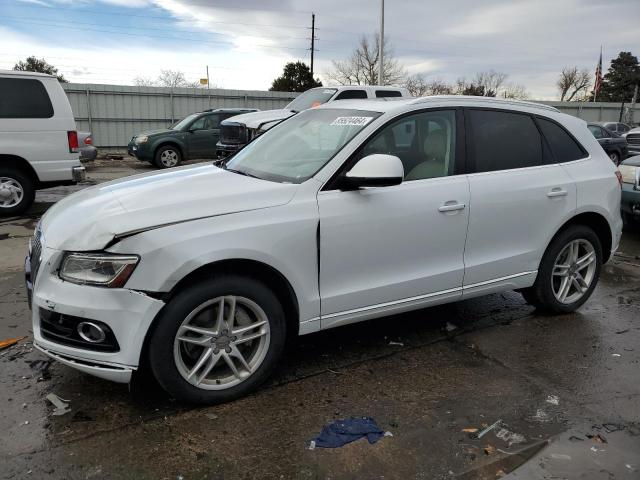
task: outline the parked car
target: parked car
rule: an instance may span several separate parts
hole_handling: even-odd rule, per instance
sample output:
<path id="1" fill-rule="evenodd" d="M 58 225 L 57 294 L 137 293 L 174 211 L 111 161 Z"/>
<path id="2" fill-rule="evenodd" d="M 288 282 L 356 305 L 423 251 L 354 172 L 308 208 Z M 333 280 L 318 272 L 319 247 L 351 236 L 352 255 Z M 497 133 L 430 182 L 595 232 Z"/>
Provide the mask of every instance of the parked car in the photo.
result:
<path id="1" fill-rule="evenodd" d="M 628 146 L 628 150 L 630 155 L 640 155 L 640 126 L 632 129 L 628 132 L 623 135 L 627 142 Z"/>
<path id="2" fill-rule="evenodd" d="M 382 98 L 398 98 L 410 96 L 406 89 L 395 87 L 371 86 L 339 86 L 337 87 L 319 87 L 308 90 L 297 97 L 282 110 L 272 110 L 235 116 L 222 122 L 220 140 L 217 145 L 217 158 L 223 159 L 235 153 L 254 138 L 280 122 L 300 111 L 317 107 L 322 104 L 338 100 Z"/>
<path id="3" fill-rule="evenodd" d="M 75 122 L 68 99 L 56 77 L 33 72 L 0 70 L 0 216 L 20 214 L 27 210 L 34 200 L 36 190 L 64 184 L 73 184 L 84 179 L 85 169 L 80 164 L 78 150 L 78 139 Z"/>
<path id="4" fill-rule="evenodd" d="M 51 357 L 78 370 L 123 383 L 142 365 L 148 365 L 160 384 L 177 399 L 198 403 L 226 402 L 257 388 L 273 371 L 283 351 L 285 339 L 369 319 L 506 290 L 518 289 L 529 303 L 549 312 L 568 313 L 580 307 L 594 291 L 602 266 L 617 248 L 621 235 L 620 174 L 581 120 L 544 105 L 479 97 L 430 97 L 389 102 L 353 101 L 337 102 L 300 112 L 261 135 L 220 168 L 210 163 L 111 182 L 75 193 L 50 207 L 35 230 L 27 265 L 28 290 L 32 288 L 34 346 Z"/>
<path id="5" fill-rule="evenodd" d="M 220 130 L 220 122 L 225 119 L 242 113 L 257 112 L 257 109 L 233 108 L 220 108 L 191 114 L 168 128 L 143 132 L 132 137 L 128 147 L 128 154 L 144 161 L 148 161 L 159 168 L 168 168 L 177 166 L 184 160 L 200 158 L 216 158 L 216 144 L 219 138 Z"/>
<path id="6" fill-rule="evenodd" d="M 92 132 L 78 132 L 78 136 L 80 155 L 80 161 L 83 162 L 94 161 L 97 157 L 97 148 L 93 146 Z"/>
<path id="7" fill-rule="evenodd" d="M 632 127 L 624 123 L 618 122 L 595 122 L 611 132 L 621 135 L 629 131 Z"/>
<path id="8" fill-rule="evenodd" d="M 622 195 L 621 206 L 623 221 L 628 225 L 637 225 L 640 221 L 640 154 L 629 158 L 622 163 L 619 168 L 622 176 Z"/>
<path id="9" fill-rule="evenodd" d="M 605 151 L 613 163 L 617 165 L 628 155 L 628 151 L 627 140 L 623 137 L 608 130 L 597 124 L 591 123 L 587 125 L 591 132 Z"/>

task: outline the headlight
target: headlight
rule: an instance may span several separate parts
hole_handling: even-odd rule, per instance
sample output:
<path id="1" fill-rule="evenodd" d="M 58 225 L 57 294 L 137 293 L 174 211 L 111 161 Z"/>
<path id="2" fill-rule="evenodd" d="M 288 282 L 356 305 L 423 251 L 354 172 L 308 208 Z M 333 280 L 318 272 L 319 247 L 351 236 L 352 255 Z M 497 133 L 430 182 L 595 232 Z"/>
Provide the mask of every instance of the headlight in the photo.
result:
<path id="1" fill-rule="evenodd" d="M 60 279 L 74 283 L 115 288 L 123 287 L 139 261 L 139 257 L 135 255 L 119 255 L 104 253 L 89 254 L 81 253 L 67 253 L 62 262 L 59 272 Z"/>
<path id="2" fill-rule="evenodd" d="M 141 136 L 137 136 L 135 139 L 135 143 L 138 144 L 146 143 L 148 140 L 148 136 L 142 135 Z"/>
<path id="3" fill-rule="evenodd" d="M 639 186 L 639 179 L 640 167 L 629 165 L 620 165 L 619 170 L 622 176 L 622 182 L 635 185 L 635 186 Z"/>

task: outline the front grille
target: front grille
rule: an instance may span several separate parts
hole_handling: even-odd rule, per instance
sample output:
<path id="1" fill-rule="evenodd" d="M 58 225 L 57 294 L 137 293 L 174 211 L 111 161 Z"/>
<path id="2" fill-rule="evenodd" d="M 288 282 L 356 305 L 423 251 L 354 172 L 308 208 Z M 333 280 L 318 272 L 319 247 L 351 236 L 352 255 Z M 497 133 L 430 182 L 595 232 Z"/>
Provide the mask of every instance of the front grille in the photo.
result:
<path id="1" fill-rule="evenodd" d="M 221 127 L 220 141 L 224 144 L 234 144 L 241 143 L 245 142 L 246 136 L 246 128 L 241 125 L 224 125 L 224 123 Z"/>
<path id="2" fill-rule="evenodd" d="M 635 133 L 637 134 L 628 134 L 626 138 L 628 144 L 636 145 L 640 145 L 640 133 Z"/>
<path id="3" fill-rule="evenodd" d="M 40 229 L 36 229 L 35 233 L 32 239 L 30 255 L 30 280 L 33 285 L 34 283 L 40 266 L 42 250 L 42 245 L 41 240 L 42 234 Z"/>
<path id="4" fill-rule="evenodd" d="M 112 330 L 105 324 L 96 320 L 90 320 L 74 316 L 66 315 L 40 308 L 40 329 L 42 337 L 50 341 L 69 346 L 90 350 L 106 352 L 119 352 L 119 345 Z M 100 325 L 106 333 L 104 341 L 97 343 L 89 342 L 81 338 L 77 330 L 78 324 L 84 321 L 88 321 Z"/>

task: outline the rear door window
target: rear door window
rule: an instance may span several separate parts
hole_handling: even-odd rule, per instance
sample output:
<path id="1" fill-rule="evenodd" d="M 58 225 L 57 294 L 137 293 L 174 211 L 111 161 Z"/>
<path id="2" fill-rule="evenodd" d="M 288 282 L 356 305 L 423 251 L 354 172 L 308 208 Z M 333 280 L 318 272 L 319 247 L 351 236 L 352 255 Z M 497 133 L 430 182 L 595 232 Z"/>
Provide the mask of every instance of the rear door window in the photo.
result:
<path id="1" fill-rule="evenodd" d="M 550 147 L 556 162 L 561 163 L 581 159 L 587 157 L 586 151 L 561 127 L 554 122 L 540 118 L 536 118 L 539 126 Z"/>
<path id="2" fill-rule="evenodd" d="M 0 78 L 0 118 L 50 118 L 54 115 L 53 107 L 48 94 L 42 82 L 36 79 L 6 78 Z"/>
<path id="3" fill-rule="evenodd" d="M 531 116 L 524 114 L 501 111 L 479 110 L 472 109 L 466 111 L 469 141 L 469 151 L 474 162 L 476 172 L 486 172 L 538 166 L 543 164 L 543 157 L 542 138 Z"/>
<path id="4" fill-rule="evenodd" d="M 366 91 L 362 90 L 346 90 L 340 93 L 339 93 L 335 100 L 354 99 L 366 99 L 367 95 Z"/>

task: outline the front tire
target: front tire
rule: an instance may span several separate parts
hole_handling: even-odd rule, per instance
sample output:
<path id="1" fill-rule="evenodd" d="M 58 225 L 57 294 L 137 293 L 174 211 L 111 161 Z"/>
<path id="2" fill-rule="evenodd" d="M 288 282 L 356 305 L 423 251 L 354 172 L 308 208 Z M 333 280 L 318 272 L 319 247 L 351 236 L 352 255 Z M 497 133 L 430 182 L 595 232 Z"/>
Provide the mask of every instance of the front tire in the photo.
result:
<path id="1" fill-rule="evenodd" d="M 542 259 L 535 284 L 521 292 L 527 302 L 542 311 L 555 314 L 566 314 L 574 311 L 586 302 L 592 293 L 598 281 L 602 264 L 602 247 L 599 238 L 591 228 L 583 225 L 573 225 L 559 233 L 549 246 Z"/>
<path id="2" fill-rule="evenodd" d="M 176 147 L 172 145 L 165 145 L 157 149 L 154 158 L 154 163 L 157 167 L 162 169 L 175 167 L 179 165 L 182 161 L 182 156 L 180 150 Z"/>
<path id="3" fill-rule="evenodd" d="M 611 152 L 609 155 L 610 158 L 615 165 L 618 166 L 620 162 L 620 155 L 616 152 Z"/>
<path id="4" fill-rule="evenodd" d="M 284 312 L 280 302 L 272 291 L 260 282 L 245 277 L 225 275 L 195 285 L 180 293 L 167 304 L 149 341 L 149 358 L 152 372 L 163 388 L 177 399 L 185 402 L 199 404 L 211 404 L 229 401 L 245 395 L 254 390 L 270 376 L 282 353 L 286 337 L 286 325 Z"/>
<path id="5" fill-rule="evenodd" d="M 35 198 L 35 186 L 33 181 L 30 177 L 19 170 L 8 168 L 0 168 L 0 216 L 8 216 L 22 214 L 31 206 Z"/>

